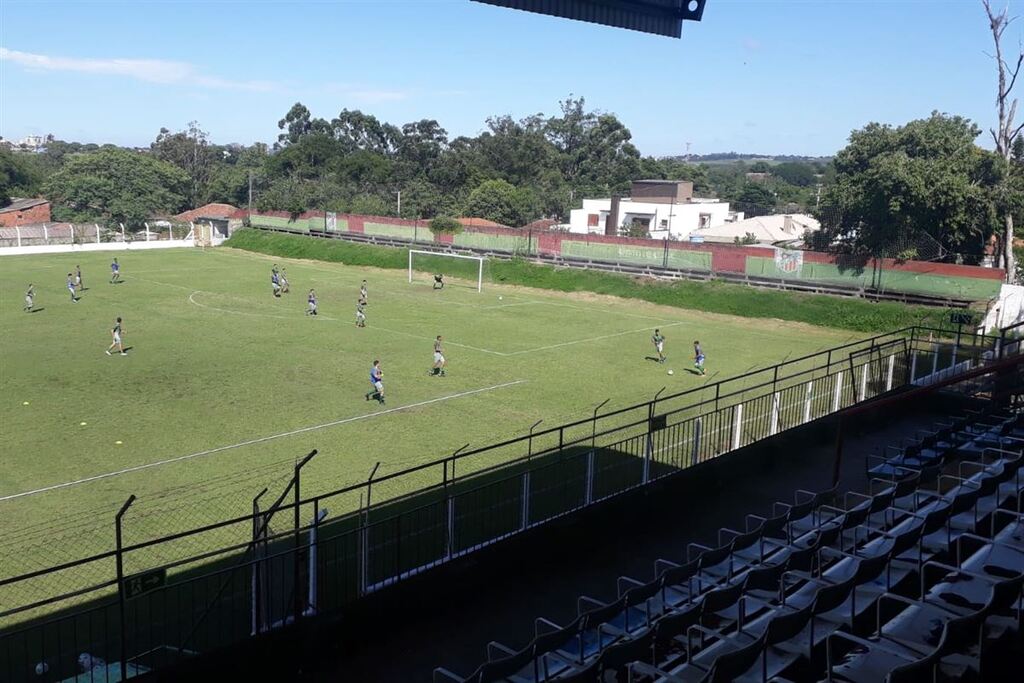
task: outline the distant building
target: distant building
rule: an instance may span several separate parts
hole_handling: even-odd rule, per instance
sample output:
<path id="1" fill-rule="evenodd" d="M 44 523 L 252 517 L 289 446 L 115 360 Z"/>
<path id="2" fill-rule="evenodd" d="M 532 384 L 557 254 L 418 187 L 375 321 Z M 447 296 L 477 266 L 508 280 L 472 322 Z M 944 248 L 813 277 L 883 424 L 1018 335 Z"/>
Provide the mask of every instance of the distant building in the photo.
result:
<path id="1" fill-rule="evenodd" d="M 0 208 L 0 227 L 13 227 L 22 225 L 39 224 L 49 222 L 51 218 L 51 205 L 48 200 L 40 198 L 12 198 L 12 202 L 8 206 Z"/>
<path id="2" fill-rule="evenodd" d="M 765 172 L 746 172 L 745 177 L 748 181 L 756 183 L 763 183 L 771 178 L 771 173 Z"/>
<path id="3" fill-rule="evenodd" d="M 705 242 L 724 243 L 734 243 L 738 240 L 742 242 L 750 235 L 756 244 L 772 245 L 777 244 L 802 244 L 805 233 L 820 230 L 820 224 L 815 218 L 804 214 L 777 214 L 749 218 L 702 229 L 695 231 L 691 236 Z"/>
<path id="4" fill-rule="evenodd" d="M 239 210 L 236 206 L 224 203 L 211 203 L 179 214 L 173 217 L 177 222 L 202 223 L 209 223 L 213 225 L 217 232 L 224 236 L 228 236 L 231 232 L 229 228 L 229 221 Z"/>
<path id="5" fill-rule="evenodd" d="M 47 135 L 30 135 L 23 138 L 13 145 L 17 148 L 26 151 L 42 151 L 48 143 L 54 140 L 52 133 Z"/>
<path id="6" fill-rule="evenodd" d="M 621 235 L 635 224 L 646 229 L 652 238 L 687 239 L 693 231 L 722 224 L 742 217 L 742 213 L 731 212 L 728 203 L 717 199 L 693 197 L 693 183 L 687 181 L 641 180 L 632 182 L 631 196 L 583 200 L 583 208 L 571 210 L 569 232 Z"/>

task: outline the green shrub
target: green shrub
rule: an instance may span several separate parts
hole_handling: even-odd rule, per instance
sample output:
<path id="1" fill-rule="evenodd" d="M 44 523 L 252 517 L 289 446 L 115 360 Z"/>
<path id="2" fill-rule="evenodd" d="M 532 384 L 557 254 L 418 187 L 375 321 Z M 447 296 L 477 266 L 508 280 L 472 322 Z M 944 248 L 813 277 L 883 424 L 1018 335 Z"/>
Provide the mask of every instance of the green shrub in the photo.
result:
<path id="1" fill-rule="evenodd" d="M 514 259 L 509 261 L 489 260 L 485 269 L 486 279 L 491 282 L 566 292 L 583 291 L 642 300 L 657 304 L 753 318 L 772 318 L 860 332 L 884 332 L 917 324 L 944 328 L 948 326 L 949 309 L 919 306 L 762 289 L 715 281 L 664 281 L 590 270 L 554 267 Z M 237 232 L 225 243 L 229 246 L 274 256 L 318 260 L 379 268 L 404 269 L 408 266 L 407 252 L 403 249 L 357 244 L 344 241 L 271 233 L 245 229 Z M 464 275 L 459 272 L 450 272 L 455 276 Z"/>
<path id="2" fill-rule="evenodd" d="M 430 221 L 429 228 L 433 234 L 458 234 L 462 232 L 463 227 L 461 223 L 454 218 L 446 216 L 438 216 Z"/>

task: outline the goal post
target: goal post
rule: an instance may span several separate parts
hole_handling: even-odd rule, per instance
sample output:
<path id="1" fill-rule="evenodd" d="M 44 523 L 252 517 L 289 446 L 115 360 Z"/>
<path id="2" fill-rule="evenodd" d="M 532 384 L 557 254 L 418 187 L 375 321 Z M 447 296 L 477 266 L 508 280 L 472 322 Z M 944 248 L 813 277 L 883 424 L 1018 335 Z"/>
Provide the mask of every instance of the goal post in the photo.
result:
<path id="1" fill-rule="evenodd" d="M 434 261 L 437 259 L 456 259 L 465 262 L 476 262 L 475 275 L 477 292 L 482 292 L 483 271 L 485 258 L 480 256 L 475 256 L 444 252 L 439 252 L 410 249 L 408 253 L 408 279 L 409 283 L 413 283 L 415 268 L 415 262 L 419 256 L 419 262 L 428 261 Z M 435 268 L 430 268 L 435 272 L 442 272 Z"/>

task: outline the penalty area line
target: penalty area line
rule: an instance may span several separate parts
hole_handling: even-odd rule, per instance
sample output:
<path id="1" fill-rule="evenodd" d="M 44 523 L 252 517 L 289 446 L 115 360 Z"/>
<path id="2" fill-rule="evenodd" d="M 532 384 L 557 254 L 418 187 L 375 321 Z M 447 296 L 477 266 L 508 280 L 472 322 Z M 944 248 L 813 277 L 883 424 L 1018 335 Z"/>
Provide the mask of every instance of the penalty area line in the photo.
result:
<path id="1" fill-rule="evenodd" d="M 412 409 L 424 406 L 522 384 L 529 380 L 521 379 L 491 386 L 465 391 L 362 415 L 355 416 L 275 434 L 228 445 L 114 471 L 4 496 L 0 496 L 0 502 L 21 498 L 70 487 L 164 465 L 188 460 L 296 435 Z"/>

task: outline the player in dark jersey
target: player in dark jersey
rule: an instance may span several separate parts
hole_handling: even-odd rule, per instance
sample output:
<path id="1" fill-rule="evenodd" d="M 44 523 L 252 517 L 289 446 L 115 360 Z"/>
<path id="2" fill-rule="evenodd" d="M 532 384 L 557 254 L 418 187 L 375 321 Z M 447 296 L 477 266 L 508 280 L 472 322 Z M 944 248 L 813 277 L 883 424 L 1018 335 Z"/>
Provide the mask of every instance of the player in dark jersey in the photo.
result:
<path id="1" fill-rule="evenodd" d="M 75 284 L 79 291 L 84 291 L 84 288 L 82 275 L 80 265 L 76 265 L 75 270 Z"/>
<path id="2" fill-rule="evenodd" d="M 280 283 L 279 274 L 275 267 L 272 271 L 271 277 L 272 289 L 274 297 L 280 298 L 280 293 L 281 287 Z"/>
<path id="3" fill-rule="evenodd" d="M 110 351 L 116 347 L 122 356 L 126 355 L 123 344 L 122 338 L 123 330 L 121 317 L 117 317 L 115 324 L 111 331 L 112 337 L 112 342 L 106 351 L 106 355 L 112 355 Z"/>
<path id="4" fill-rule="evenodd" d="M 27 290 L 25 294 L 25 305 L 23 310 L 26 312 L 31 312 L 34 308 L 34 285 L 30 283 Z"/>
<path id="5" fill-rule="evenodd" d="M 359 301 L 359 305 L 364 306 L 368 305 L 368 293 L 367 282 L 364 278 L 360 287 Z"/>
<path id="6" fill-rule="evenodd" d="M 445 370 L 446 360 L 443 354 L 442 336 L 438 335 L 435 340 L 434 345 L 434 362 L 431 373 L 434 376 L 445 376 L 446 372 Z"/>
<path id="7" fill-rule="evenodd" d="M 383 381 L 383 374 L 379 360 L 374 360 L 370 373 L 370 381 L 373 389 L 365 395 L 366 400 L 369 400 L 374 397 L 381 405 L 385 404 Z"/>
<path id="8" fill-rule="evenodd" d="M 73 275 L 70 273 L 67 274 L 66 287 L 70 293 L 71 301 L 72 303 L 76 303 L 79 298 L 76 293 L 76 288 L 73 279 Z"/>
<path id="9" fill-rule="evenodd" d="M 434 275 L 433 290 L 442 289 L 444 288 L 443 274 L 438 273 Z"/>
<path id="10" fill-rule="evenodd" d="M 706 371 L 704 367 L 705 357 L 699 341 L 694 341 L 694 365 L 695 367 L 701 375 L 706 375 Z"/>
<path id="11" fill-rule="evenodd" d="M 663 353 L 665 338 L 661 333 L 659 329 L 656 329 L 652 338 L 652 342 L 654 345 L 658 354 L 658 363 L 664 363 L 666 359 Z"/>
<path id="12" fill-rule="evenodd" d="M 315 316 L 318 315 L 317 307 L 318 305 L 317 295 L 313 289 L 310 289 L 308 294 L 307 301 L 308 304 L 307 315 L 311 315 Z"/>

